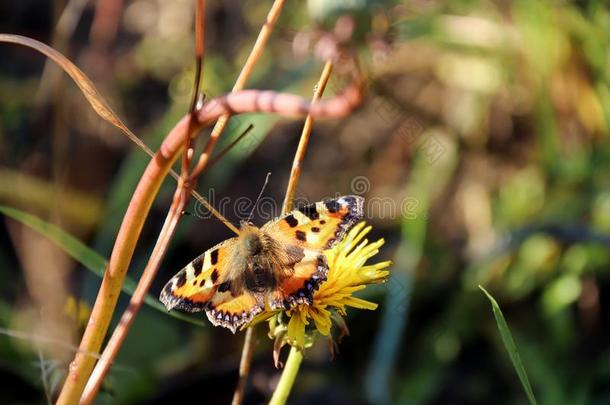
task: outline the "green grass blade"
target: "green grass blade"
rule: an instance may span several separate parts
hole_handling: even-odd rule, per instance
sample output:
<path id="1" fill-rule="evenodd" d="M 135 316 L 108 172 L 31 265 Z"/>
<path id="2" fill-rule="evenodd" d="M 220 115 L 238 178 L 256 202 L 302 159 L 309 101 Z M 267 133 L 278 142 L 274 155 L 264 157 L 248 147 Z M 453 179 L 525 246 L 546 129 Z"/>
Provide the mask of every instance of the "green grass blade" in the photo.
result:
<path id="1" fill-rule="evenodd" d="M 67 253 L 76 261 L 101 278 L 103 277 L 107 262 L 103 257 L 74 237 L 55 225 L 46 222 L 34 216 L 17 209 L 0 205 L 0 213 L 1 213 L 18 221 L 43 235 Z M 199 319 L 177 312 L 168 312 L 162 304 L 148 293 L 145 299 L 145 303 L 150 306 L 164 313 L 176 318 L 204 327 L 206 323 Z M 136 288 L 136 282 L 127 276 L 122 287 L 122 291 L 131 296 Z"/>
<path id="2" fill-rule="evenodd" d="M 526 372 L 516 346 L 504 317 L 496 301 L 480 284 L 479 287 L 485 294 L 490 301 L 492 306 L 493 313 L 495 317 L 500 334 L 505 347 L 507 350 L 514 367 L 528 397 L 530 404 L 537 404 L 537 402 L 534 395 Z"/>

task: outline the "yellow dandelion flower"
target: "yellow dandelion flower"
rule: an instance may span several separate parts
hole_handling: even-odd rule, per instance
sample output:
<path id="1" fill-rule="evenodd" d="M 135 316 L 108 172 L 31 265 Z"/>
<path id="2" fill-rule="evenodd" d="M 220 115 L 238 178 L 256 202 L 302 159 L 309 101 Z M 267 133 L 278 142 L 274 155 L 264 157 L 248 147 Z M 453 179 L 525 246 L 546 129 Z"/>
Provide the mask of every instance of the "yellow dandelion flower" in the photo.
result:
<path id="1" fill-rule="evenodd" d="M 287 343 L 301 350 L 311 345 L 316 331 L 324 336 L 330 336 L 333 319 L 339 326 L 344 327 L 342 317 L 346 315 L 346 308 L 350 307 L 362 309 L 375 310 L 378 304 L 353 296 L 355 292 L 362 290 L 368 285 L 385 282 L 389 274 L 388 268 L 392 262 L 386 261 L 370 265 L 366 265 L 367 260 L 377 254 L 384 243 L 383 238 L 371 244 L 365 237 L 373 228 L 362 222 L 352 228 L 343 240 L 332 248 L 325 251 L 329 268 L 327 278 L 313 294 L 313 302 L 309 305 L 301 304 L 290 310 L 279 312 L 269 320 L 270 336 L 276 338 L 276 350 Z"/>

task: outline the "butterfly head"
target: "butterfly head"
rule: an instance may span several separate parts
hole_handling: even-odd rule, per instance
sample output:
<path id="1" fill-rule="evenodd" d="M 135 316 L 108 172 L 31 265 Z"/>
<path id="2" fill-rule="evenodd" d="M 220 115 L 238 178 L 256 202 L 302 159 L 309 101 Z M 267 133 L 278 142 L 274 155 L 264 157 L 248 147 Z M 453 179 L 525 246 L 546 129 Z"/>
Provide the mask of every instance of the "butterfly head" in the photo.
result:
<path id="1" fill-rule="evenodd" d="M 268 236 L 261 229 L 249 222 L 242 221 L 240 228 L 240 232 L 239 239 L 241 247 L 241 251 L 244 257 L 247 258 L 261 255 L 268 251 L 270 241 Z"/>
<path id="2" fill-rule="evenodd" d="M 261 231 L 257 228 L 252 228 L 247 231 L 242 233 L 241 238 L 243 250 L 247 256 L 256 256 L 260 254 L 263 248 L 263 244 L 261 238 Z"/>
<path id="3" fill-rule="evenodd" d="M 248 228 L 257 228 L 251 221 L 247 220 L 241 220 L 240 223 L 240 230 L 244 230 Z"/>

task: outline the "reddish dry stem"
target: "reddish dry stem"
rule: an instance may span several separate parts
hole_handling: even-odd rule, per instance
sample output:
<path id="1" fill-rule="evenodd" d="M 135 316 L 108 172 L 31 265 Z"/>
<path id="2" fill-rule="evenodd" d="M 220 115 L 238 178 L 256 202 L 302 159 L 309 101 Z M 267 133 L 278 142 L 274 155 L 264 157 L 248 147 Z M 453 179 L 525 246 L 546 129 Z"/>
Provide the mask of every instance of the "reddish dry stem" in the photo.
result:
<path id="1" fill-rule="evenodd" d="M 267 91 L 248 90 L 235 92 L 213 100 L 195 114 L 183 117 L 170 132 L 147 166 L 135 190 L 120 227 L 107 268 L 86 329 L 58 400 L 59 405 L 77 403 L 95 363 L 95 358 L 89 354 L 99 352 L 117 302 L 124 279 L 145 220 L 162 183 L 185 144 L 184 134 L 189 132 L 192 137 L 202 128 L 223 116 L 244 112 L 270 112 L 292 116 L 301 116 L 308 113 L 315 117 L 337 118 L 347 115 L 361 100 L 362 81 L 358 75 L 355 81 L 340 95 L 330 100 L 310 106 L 308 101 L 296 96 Z M 119 128 L 143 148 L 147 149 L 120 120 L 103 99 L 84 73 L 57 51 L 37 41 L 16 35 L 0 34 L 0 41 L 15 43 L 36 49 L 55 61 L 72 77 L 96 112 L 106 120 Z M 235 86 L 244 84 L 248 73 L 260 54 L 273 23 L 271 17 L 276 18 L 285 1 L 276 0 L 253 50 L 254 58 L 249 58 Z M 206 150 L 210 153 L 215 142 Z"/>
<path id="2" fill-rule="evenodd" d="M 194 81 L 193 100 L 189 114 L 186 132 L 183 137 L 184 141 L 184 152 L 182 162 L 182 169 L 171 206 L 150 258 L 126 309 L 92 373 L 81 397 L 81 403 L 86 404 L 92 403 L 100 388 L 103 380 L 126 337 L 150 287 L 169 245 L 188 200 L 193 184 L 189 179 L 189 169 L 192 156 L 191 146 L 196 124 L 196 101 L 199 95 L 199 84 L 201 80 L 202 64 L 204 52 L 204 42 L 205 0 L 197 0 L 195 21 L 196 45 L 196 68 Z"/>
<path id="3" fill-rule="evenodd" d="M 145 219 L 163 180 L 178 157 L 184 143 L 184 134 L 187 129 L 190 115 L 186 115 L 173 128 L 145 170 L 135 191 L 122 223 L 95 303 L 93 307 L 89 322 L 79 346 L 79 351 L 72 362 L 66 382 L 58 400 L 58 404 L 70 404 L 78 402 L 86 381 L 93 368 L 95 359 L 86 356 L 82 353 L 99 352 L 118 298 L 122 284 Z M 354 92 L 360 88 L 360 83 L 356 83 L 335 98 L 315 104 L 309 108 L 309 102 L 297 96 L 265 91 L 247 90 L 230 94 L 211 101 L 212 108 L 202 108 L 197 115 L 198 119 L 194 129 L 199 130 L 230 110 L 236 112 L 274 112 L 287 115 L 296 115 L 309 111 L 313 117 L 333 117 L 337 118 L 347 115 L 357 104 L 362 97 Z M 286 104 L 268 103 L 269 98 L 276 100 L 287 100 Z M 256 99 L 257 95 L 264 95 L 266 102 L 257 103 Z"/>
<path id="4" fill-rule="evenodd" d="M 184 152 L 181 173 L 171 206 L 150 258 L 131 299 L 128 307 L 123 314 L 119 324 L 113 333 L 109 341 L 91 375 L 81 398 L 81 403 L 86 404 L 92 403 L 111 365 L 128 333 L 149 289 L 168 248 L 169 243 L 175 232 L 179 220 L 188 200 L 194 181 L 189 181 L 189 168 L 192 155 L 191 148 L 192 138 L 197 117 L 195 109 L 199 91 L 199 86 L 202 69 L 202 62 L 204 54 L 204 42 L 205 0 L 198 0 L 196 10 L 196 69 L 193 94 L 193 100 L 188 118 L 188 125 L 183 135 L 184 143 Z"/>
<path id="5" fill-rule="evenodd" d="M 80 401 L 81 404 L 91 404 L 100 388 L 104 378 L 109 370 L 112 362 L 118 353 L 138 312 L 142 305 L 171 240 L 174 234 L 179 220 L 187 202 L 187 188 L 178 185 L 171 207 L 152 254 L 133 294 L 128 307 L 123 314 L 120 321 L 105 348 L 88 381 Z"/>
<path id="6" fill-rule="evenodd" d="M 194 85 L 191 103 L 189 111 L 190 116 L 188 130 L 188 134 L 192 133 L 194 125 L 197 103 L 199 97 L 204 55 L 204 44 L 205 4 L 205 0 L 197 0 L 195 18 L 195 45 L 196 67 L 194 81 Z M 185 186 L 187 190 L 195 188 L 194 181 L 188 181 L 190 165 L 192 159 L 193 151 L 191 147 L 192 143 L 192 138 L 185 133 L 185 144 L 181 172 L 181 176 L 182 185 L 179 181 L 178 188 Z"/>
<path id="7" fill-rule="evenodd" d="M 87 379 L 91 373 L 95 360 L 81 354 L 88 352 L 99 352 L 118 298 L 120 290 L 144 222 L 161 184 L 184 145 L 184 133 L 187 131 L 191 115 L 184 116 L 169 134 L 147 167 L 135 191 L 120 228 L 102 284 L 92 311 L 89 324 L 84 334 L 77 354 L 70 367 L 68 376 L 58 400 L 58 404 L 70 404 L 78 402 Z M 193 126 L 194 134 L 201 128 L 208 125 L 220 116 L 230 113 L 255 112 L 272 112 L 292 116 L 308 113 L 315 117 L 341 117 L 349 113 L 361 100 L 361 81 L 357 81 L 335 98 L 312 105 L 301 97 L 268 91 L 246 90 L 233 93 L 213 100 L 197 112 L 197 120 Z"/>
<path id="8" fill-rule="evenodd" d="M 147 167 L 138 184 L 125 214 L 97 297 L 90 316 L 89 322 L 80 343 L 79 350 L 70 366 L 68 375 L 57 402 L 59 404 L 73 404 L 79 401 L 82 391 L 95 363 L 95 359 L 85 355 L 90 352 L 99 352 L 117 302 L 123 282 L 145 219 L 163 180 L 178 156 L 177 150 L 170 154 L 167 150 L 157 152 Z M 176 138 L 180 134 L 184 135 L 187 128 L 187 116 L 177 124 L 168 137 Z"/>
<path id="9" fill-rule="evenodd" d="M 213 157 L 208 165 L 208 169 L 210 169 L 217 163 L 232 149 L 247 136 L 249 135 L 254 127 L 251 123 L 239 136 L 228 145 L 219 152 Z"/>

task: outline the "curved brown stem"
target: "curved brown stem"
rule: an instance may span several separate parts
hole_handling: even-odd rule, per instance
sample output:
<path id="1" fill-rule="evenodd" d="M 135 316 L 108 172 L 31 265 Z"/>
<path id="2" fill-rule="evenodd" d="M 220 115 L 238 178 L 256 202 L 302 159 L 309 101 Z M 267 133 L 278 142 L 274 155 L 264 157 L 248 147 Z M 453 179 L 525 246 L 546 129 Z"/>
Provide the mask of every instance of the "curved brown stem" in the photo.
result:
<path id="1" fill-rule="evenodd" d="M 100 349 L 107 330 L 119 296 L 122 285 L 144 222 L 163 180 L 178 157 L 179 146 L 175 148 L 163 148 L 155 154 L 138 183 L 124 217 L 115 242 L 114 247 L 86 328 L 80 343 L 79 349 L 70 365 L 67 377 L 57 402 L 59 404 L 74 404 L 78 402 L 87 380 L 95 363 L 95 359 L 85 354 L 91 352 L 98 353 Z M 168 136 L 167 140 L 177 140 L 186 133 L 188 122 L 188 116 L 180 121 Z"/>
<path id="2" fill-rule="evenodd" d="M 183 182 L 179 182 L 171 207 L 160 234 L 146 267 L 130 300 L 129 305 L 122 315 L 120 321 L 108 342 L 85 387 L 80 402 L 82 404 L 91 404 L 100 388 L 104 378 L 119 350 L 138 312 L 151 285 L 175 231 L 179 220 L 188 200 L 188 191 Z"/>
<path id="3" fill-rule="evenodd" d="M 211 101 L 195 114 L 190 114 L 182 118 L 170 132 L 159 149 L 152 157 L 137 186 L 124 216 L 94 305 L 77 353 L 69 368 L 68 375 L 58 399 L 58 404 L 72 404 L 78 401 L 95 363 L 95 357 L 89 353 L 98 353 L 106 334 L 124 279 L 145 220 L 162 183 L 185 144 L 185 133 L 192 137 L 200 130 L 221 117 L 242 112 L 269 112 L 292 116 L 301 116 L 308 113 L 316 118 L 337 118 L 345 116 L 360 103 L 362 96 L 362 80 L 358 74 L 351 85 L 341 94 L 329 100 L 311 106 L 308 101 L 297 96 L 268 91 L 248 90 L 234 92 Z M 35 49 L 56 62 L 73 78 L 94 110 L 104 119 L 117 127 L 144 150 L 149 150 L 124 124 L 101 96 L 93 84 L 80 69 L 53 48 L 30 38 L 8 34 L 0 34 L 0 42 L 14 43 Z M 200 196 L 193 192 L 201 202 L 206 202 Z M 284 1 L 276 0 L 275 6 Z M 267 22 L 265 27 L 270 29 L 271 25 Z"/>
<path id="4" fill-rule="evenodd" d="M 130 262 L 145 219 L 164 179 L 184 146 L 184 137 L 189 125 L 190 115 L 186 115 L 177 124 L 168 135 L 146 169 L 135 191 L 127 210 L 117 236 L 111 256 L 86 329 L 80 344 L 79 350 L 71 364 L 67 378 L 58 400 L 58 404 L 72 404 L 78 401 L 96 360 L 81 354 L 87 352 L 98 353 L 106 333 Z M 212 100 L 197 112 L 191 136 L 224 114 L 250 112 L 269 112 L 292 116 L 309 114 L 316 118 L 337 118 L 347 115 L 361 101 L 361 80 L 356 80 L 345 91 L 333 98 L 311 105 L 309 101 L 298 96 L 269 91 L 249 90 L 238 91 Z"/>
<path id="5" fill-rule="evenodd" d="M 190 115 L 186 115 L 177 124 L 168 135 L 160 149 L 153 157 L 144 172 L 135 190 L 120 227 L 106 271 L 86 328 L 80 343 L 79 349 L 70 365 L 67 377 L 57 402 L 59 404 L 73 404 L 78 402 L 87 380 L 95 363 L 95 359 L 85 354 L 90 352 L 98 353 L 106 333 L 119 296 L 121 287 L 130 262 L 145 219 L 164 179 L 177 159 L 184 143 L 185 135 L 189 127 Z M 193 130 L 201 129 L 201 124 L 197 120 Z"/>
<path id="6" fill-rule="evenodd" d="M 213 99 L 199 111 L 199 123 L 209 122 L 210 118 L 219 117 L 225 114 L 236 114 L 250 112 L 256 112 L 275 113 L 283 116 L 294 117 L 304 116 L 308 114 L 315 118 L 337 118 L 346 116 L 362 101 L 363 87 L 362 79 L 358 76 L 355 80 L 338 95 L 330 99 L 311 105 L 309 101 L 299 96 L 267 90 L 244 90 L 230 93 L 224 96 Z"/>
<path id="7" fill-rule="evenodd" d="M 182 168 L 172 203 L 164 224 L 144 271 L 132 296 L 128 307 L 124 312 L 119 323 L 115 329 L 92 373 L 86 385 L 80 401 L 81 404 L 89 404 L 93 402 L 110 367 L 130 329 L 133 322 L 141 307 L 168 248 L 177 226 L 179 220 L 187 204 L 192 184 L 188 181 L 190 164 L 192 153 L 191 147 L 193 130 L 196 125 L 196 103 L 199 93 L 204 48 L 203 43 L 204 37 L 205 0 L 197 0 L 195 25 L 196 29 L 196 69 L 192 101 L 188 119 L 188 129 L 183 136 L 185 153 L 183 153 Z"/>

